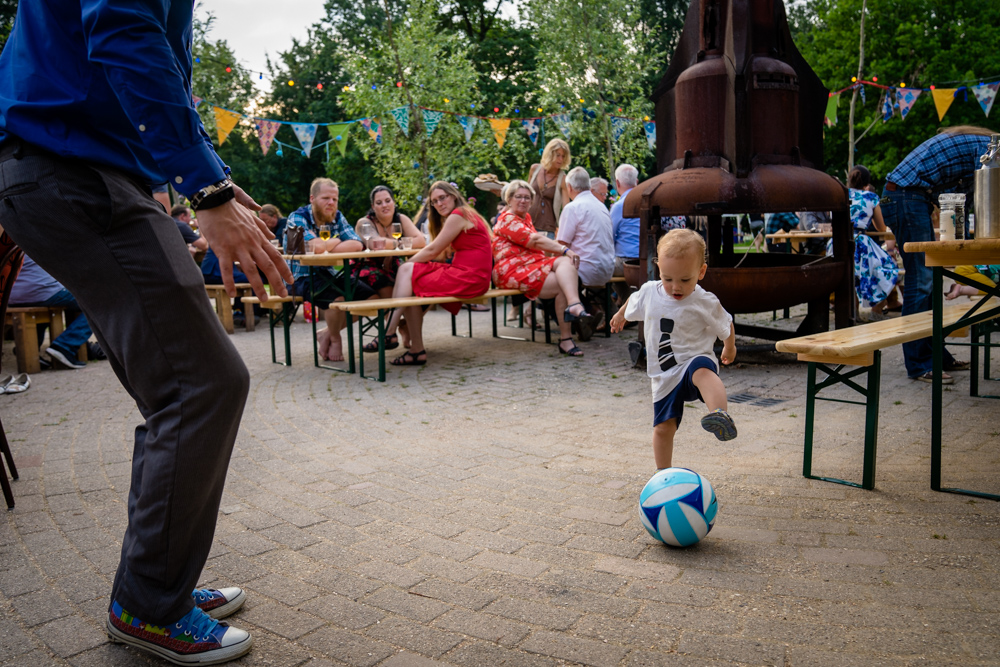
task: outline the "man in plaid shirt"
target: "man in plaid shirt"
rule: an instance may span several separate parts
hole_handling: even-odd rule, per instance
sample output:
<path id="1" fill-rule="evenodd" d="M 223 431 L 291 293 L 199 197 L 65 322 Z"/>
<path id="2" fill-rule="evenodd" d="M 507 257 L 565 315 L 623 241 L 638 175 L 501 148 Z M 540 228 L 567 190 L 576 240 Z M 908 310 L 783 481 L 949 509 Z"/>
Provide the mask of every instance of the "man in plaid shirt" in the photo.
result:
<path id="1" fill-rule="evenodd" d="M 310 186 L 310 203 L 296 210 L 288 216 L 285 230 L 286 240 L 289 229 L 302 228 L 305 244 L 311 244 L 316 252 L 353 252 L 363 250 L 363 244 L 338 207 L 339 201 L 339 186 L 329 178 L 316 178 Z M 323 309 L 327 329 L 317 333 L 320 357 L 333 361 L 343 361 L 341 329 L 347 324 L 344 312 L 329 307 L 331 302 L 344 300 L 344 278 L 342 273 L 346 268 L 336 272 L 330 267 L 313 267 L 317 290 L 313 295 L 310 283 L 309 268 L 296 261 L 289 261 L 294 278 L 294 293 L 309 301 L 318 309 Z M 364 300 L 378 295 L 369 286 L 352 278 L 353 300 Z M 318 237 L 320 225 L 329 225 L 332 237 L 325 242 Z"/>
<path id="2" fill-rule="evenodd" d="M 894 232 L 897 247 L 901 253 L 905 271 L 903 316 L 930 310 L 932 306 L 932 270 L 925 266 L 923 253 L 906 253 L 903 249 L 906 242 L 927 242 L 936 240 L 931 217 L 939 193 L 971 191 L 973 173 L 979 165 L 979 157 L 985 153 L 991 131 L 971 126 L 946 128 L 917 147 L 888 175 L 880 204 L 885 224 Z M 930 337 L 903 344 L 904 360 L 909 378 L 927 382 L 932 382 L 932 347 Z M 957 361 L 944 349 L 944 371 L 966 370 L 969 366 L 968 362 Z M 943 379 L 945 384 L 952 384 L 954 379 L 945 372 Z M 967 205 L 967 210 L 971 209 L 971 200 Z"/>

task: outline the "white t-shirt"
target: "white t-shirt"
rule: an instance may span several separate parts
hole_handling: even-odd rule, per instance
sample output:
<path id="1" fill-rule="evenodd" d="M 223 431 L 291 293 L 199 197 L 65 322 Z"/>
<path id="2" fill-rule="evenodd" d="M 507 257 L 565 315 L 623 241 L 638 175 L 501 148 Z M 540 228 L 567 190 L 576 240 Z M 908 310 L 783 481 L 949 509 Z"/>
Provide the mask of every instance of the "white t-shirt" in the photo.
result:
<path id="1" fill-rule="evenodd" d="M 626 321 L 643 321 L 647 350 L 647 372 L 651 380 L 654 403 L 667 396 L 680 382 L 690 361 L 698 356 L 706 356 L 714 361 L 717 369 L 719 365 L 713 349 L 716 340 L 729 338 L 732 317 L 721 305 L 717 297 L 699 286 L 687 297 L 678 301 L 667 294 L 661 281 L 649 281 L 628 299 L 625 314 Z"/>
<path id="2" fill-rule="evenodd" d="M 564 243 L 581 258 L 578 272 L 583 285 L 593 287 L 603 287 L 613 275 L 615 254 L 613 232 L 610 213 L 606 207 L 597 200 L 590 191 L 583 191 L 571 202 L 564 206 L 559 222 L 557 241 Z"/>

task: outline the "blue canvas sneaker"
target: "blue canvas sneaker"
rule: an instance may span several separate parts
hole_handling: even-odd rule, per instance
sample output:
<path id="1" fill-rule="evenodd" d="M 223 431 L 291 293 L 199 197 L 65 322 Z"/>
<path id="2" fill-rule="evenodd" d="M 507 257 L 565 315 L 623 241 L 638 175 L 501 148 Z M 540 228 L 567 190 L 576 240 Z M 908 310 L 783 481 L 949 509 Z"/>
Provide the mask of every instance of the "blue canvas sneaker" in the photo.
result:
<path id="1" fill-rule="evenodd" d="M 219 620 L 230 616 L 242 607 L 246 599 L 246 595 L 242 588 L 235 587 L 219 589 L 195 589 L 192 594 L 196 606 L 213 618 Z"/>
<path id="2" fill-rule="evenodd" d="M 136 618 L 121 607 L 116 600 L 109 612 L 107 623 L 108 636 L 112 642 L 126 644 L 153 653 L 170 662 L 179 665 L 212 665 L 230 661 L 248 653 L 252 647 L 252 637 L 245 631 L 231 627 L 210 617 L 197 606 L 177 622 L 166 626 L 156 626 Z"/>
<path id="3" fill-rule="evenodd" d="M 716 409 L 703 417 L 701 421 L 702 427 L 706 430 L 714 434 L 719 440 L 724 441 L 732 440 L 737 437 L 737 430 L 733 421 L 729 414 L 725 411 L 721 409 Z"/>

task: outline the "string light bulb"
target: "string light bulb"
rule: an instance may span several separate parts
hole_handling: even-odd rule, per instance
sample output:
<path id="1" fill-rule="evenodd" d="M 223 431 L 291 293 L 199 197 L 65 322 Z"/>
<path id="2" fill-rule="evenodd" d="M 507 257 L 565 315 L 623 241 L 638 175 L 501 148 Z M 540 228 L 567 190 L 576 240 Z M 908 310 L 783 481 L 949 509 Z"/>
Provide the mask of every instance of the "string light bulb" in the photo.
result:
<path id="1" fill-rule="evenodd" d="M 875 75 L 872 79 L 873 82 L 877 82 L 878 81 L 878 77 L 876 76 Z"/>
<path id="2" fill-rule="evenodd" d="M 323 89 L 323 85 L 322 83 L 318 83 L 316 87 L 318 91 Z"/>
<path id="3" fill-rule="evenodd" d="M 901 82 L 899 85 L 900 88 L 905 88 L 906 86 L 905 82 Z"/>
<path id="4" fill-rule="evenodd" d="M 294 80 L 289 80 L 288 83 L 289 86 L 294 86 Z"/>
<path id="5" fill-rule="evenodd" d="M 226 66 L 225 70 L 227 73 L 231 73 L 232 71 L 232 70 L 231 66 Z"/>
<path id="6" fill-rule="evenodd" d="M 401 88 L 403 84 L 402 83 L 401 81 L 397 81 L 396 84 L 397 87 L 400 88 Z"/>
<path id="7" fill-rule="evenodd" d="M 851 78 L 852 82 L 857 82 L 857 77 L 853 77 Z"/>
<path id="8" fill-rule="evenodd" d="M 935 85 L 931 85 L 930 88 L 931 91 L 935 90 Z"/>
<path id="9" fill-rule="evenodd" d="M 494 107 L 493 111 L 495 112 L 493 113 L 497 113 L 499 112 L 499 108 L 498 107 Z"/>
<path id="10" fill-rule="evenodd" d="M 449 103 L 449 99 L 447 98 L 443 98 L 444 103 Z"/>

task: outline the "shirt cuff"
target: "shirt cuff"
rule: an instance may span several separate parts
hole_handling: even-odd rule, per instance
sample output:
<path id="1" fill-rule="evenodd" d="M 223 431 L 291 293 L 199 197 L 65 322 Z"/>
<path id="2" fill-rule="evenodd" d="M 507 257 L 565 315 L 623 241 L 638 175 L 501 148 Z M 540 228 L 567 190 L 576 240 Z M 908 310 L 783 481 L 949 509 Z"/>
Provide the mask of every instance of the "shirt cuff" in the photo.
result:
<path id="1" fill-rule="evenodd" d="M 223 180 L 227 177 L 220 160 L 214 151 L 208 146 L 202 142 L 198 142 L 190 148 L 174 155 L 168 160 L 163 161 L 160 166 L 169 183 L 179 192 L 189 198 L 203 188 Z"/>

